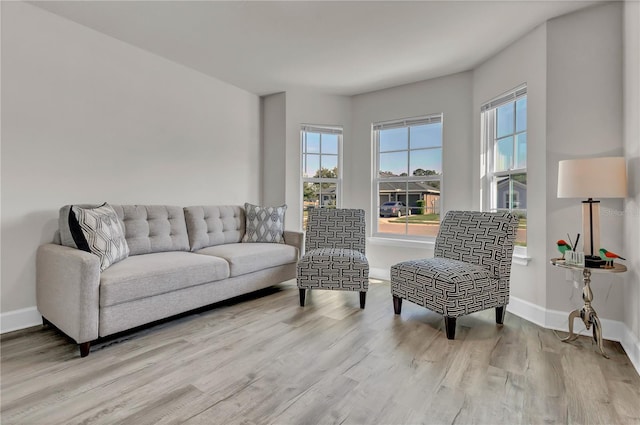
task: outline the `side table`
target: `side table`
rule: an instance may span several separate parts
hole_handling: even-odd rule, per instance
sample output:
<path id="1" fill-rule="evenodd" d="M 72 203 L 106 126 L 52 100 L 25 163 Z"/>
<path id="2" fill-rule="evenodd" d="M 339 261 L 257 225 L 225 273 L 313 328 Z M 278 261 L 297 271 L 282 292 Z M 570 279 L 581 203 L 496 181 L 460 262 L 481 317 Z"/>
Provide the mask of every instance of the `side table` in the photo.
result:
<path id="1" fill-rule="evenodd" d="M 569 335 L 561 341 L 565 342 L 574 341 L 579 336 L 573 332 L 573 323 L 575 318 L 580 317 L 588 331 L 593 325 L 593 338 L 597 345 L 601 353 L 605 358 L 609 358 L 605 352 L 603 347 L 602 332 L 602 327 L 596 312 L 591 305 L 593 298 L 593 294 L 590 285 L 592 273 L 621 273 L 627 271 L 626 266 L 615 262 L 612 268 L 594 268 L 582 266 L 566 264 L 564 259 L 557 258 L 549 260 L 553 266 L 568 269 L 582 271 L 584 284 L 582 296 L 585 305 L 580 309 L 573 310 L 569 315 Z"/>

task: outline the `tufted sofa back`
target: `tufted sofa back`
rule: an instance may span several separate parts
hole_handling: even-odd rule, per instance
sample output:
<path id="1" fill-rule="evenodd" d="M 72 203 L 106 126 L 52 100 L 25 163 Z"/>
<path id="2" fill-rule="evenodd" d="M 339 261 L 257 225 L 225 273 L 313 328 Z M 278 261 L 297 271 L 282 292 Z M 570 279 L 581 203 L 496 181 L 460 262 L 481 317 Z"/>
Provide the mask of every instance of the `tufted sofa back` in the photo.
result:
<path id="1" fill-rule="evenodd" d="M 154 205 L 112 205 L 118 216 L 124 224 L 125 230 L 125 237 L 130 250 L 130 255 L 137 255 L 157 252 L 172 251 L 189 251 L 189 241 L 183 208 L 176 206 Z"/>
<path id="2" fill-rule="evenodd" d="M 194 251 L 211 246 L 241 242 L 245 232 L 245 213 L 243 208 L 239 206 L 192 206 L 184 208 L 186 223 L 191 250 Z"/>
<path id="3" fill-rule="evenodd" d="M 245 212 L 241 206 L 194 206 L 186 207 L 159 205 L 112 205 L 115 211 L 125 228 L 125 236 L 131 255 L 135 255 L 171 251 L 194 251 L 211 246 L 241 242 L 245 232 Z M 53 243 L 62 244 L 60 233 L 59 229 L 54 236 Z M 93 207 L 96 205 L 80 205 L 86 207 Z"/>

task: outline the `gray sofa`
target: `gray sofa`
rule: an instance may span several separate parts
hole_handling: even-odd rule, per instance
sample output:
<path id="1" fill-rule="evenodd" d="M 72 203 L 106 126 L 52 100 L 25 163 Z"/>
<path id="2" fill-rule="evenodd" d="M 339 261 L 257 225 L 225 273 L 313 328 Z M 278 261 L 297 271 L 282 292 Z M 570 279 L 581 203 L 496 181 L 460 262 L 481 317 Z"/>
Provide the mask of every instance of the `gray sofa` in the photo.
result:
<path id="1" fill-rule="evenodd" d="M 39 246 L 36 259 L 36 277 L 37 305 L 45 323 L 51 323 L 78 343 L 82 357 L 89 354 L 91 342 L 97 339 L 263 288 L 295 278 L 297 261 L 302 250 L 303 236 L 301 232 L 284 231 L 285 243 L 241 243 L 246 228 L 244 208 L 237 206 L 201 206 L 185 207 L 168 206 L 112 205 L 124 225 L 126 239 L 130 252 L 128 257 L 100 272 L 99 257 L 88 252 L 60 245 L 59 232 L 53 243 Z"/>

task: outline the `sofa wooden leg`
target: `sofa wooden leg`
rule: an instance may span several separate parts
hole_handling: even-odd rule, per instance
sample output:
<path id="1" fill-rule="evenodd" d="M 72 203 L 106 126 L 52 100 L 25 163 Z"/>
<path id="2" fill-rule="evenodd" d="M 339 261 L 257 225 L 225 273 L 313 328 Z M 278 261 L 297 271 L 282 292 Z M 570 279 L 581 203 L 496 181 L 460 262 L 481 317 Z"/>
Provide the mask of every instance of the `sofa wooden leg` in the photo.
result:
<path id="1" fill-rule="evenodd" d="M 305 301 L 306 289 L 299 288 L 299 292 L 300 306 L 303 307 L 305 306 Z"/>
<path id="2" fill-rule="evenodd" d="M 455 339 L 456 322 L 456 318 L 455 317 L 451 317 L 445 316 L 444 319 L 445 323 L 445 327 L 447 339 L 451 340 Z"/>
<path id="3" fill-rule="evenodd" d="M 79 346 L 81 358 L 88 356 L 90 352 L 90 348 L 91 342 L 86 342 L 78 344 Z"/>
<path id="4" fill-rule="evenodd" d="M 50 327 L 51 323 L 51 322 L 47 320 L 43 315 L 42 317 L 42 322 L 43 326 L 47 326 L 49 325 Z"/>
<path id="5" fill-rule="evenodd" d="M 397 315 L 400 315 L 401 313 L 402 303 L 402 299 L 401 298 L 394 295 L 393 298 L 394 313 Z"/>
<path id="6" fill-rule="evenodd" d="M 360 294 L 360 308 L 363 309 L 365 308 L 366 298 L 366 292 L 362 291 L 358 294 Z"/>
<path id="7" fill-rule="evenodd" d="M 504 322 L 505 315 L 506 311 L 506 307 L 504 306 L 500 306 L 495 308 L 496 314 L 496 323 L 502 325 Z"/>

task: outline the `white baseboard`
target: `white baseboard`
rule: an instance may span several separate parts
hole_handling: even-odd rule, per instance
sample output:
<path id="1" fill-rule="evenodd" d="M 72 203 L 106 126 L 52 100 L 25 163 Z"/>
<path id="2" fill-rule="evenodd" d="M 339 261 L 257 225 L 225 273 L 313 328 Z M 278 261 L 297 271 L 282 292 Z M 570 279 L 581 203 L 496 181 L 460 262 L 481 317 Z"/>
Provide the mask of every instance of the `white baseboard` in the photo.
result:
<path id="1" fill-rule="evenodd" d="M 42 324 L 42 317 L 35 306 L 31 307 L 0 313 L 0 333 L 4 334 L 5 333 L 14 331 Z"/>
<path id="2" fill-rule="evenodd" d="M 369 275 L 371 278 L 390 281 L 390 269 L 388 268 L 371 268 L 369 271 Z"/>
<path id="3" fill-rule="evenodd" d="M 511 296 L 510 301 L 507 307 L 507 311 L 544 328 L 568 332 L 568 312 L 564 312 L 555 310 L 548 310 L 530 302 Z M 604 339 L 620 342 L 636 370 L 640 375 L 640 342 L 626 325 L 625 323 L 618 321 L 606 319 L 600 319 L 602 325 L 603 335 Z M 591 335 L 591 330 L 585 332 L 585 327 L 581 320 L 574 320 L 574 332 L 583 335 Z"/>
<path id="4" fill-rule="evenodd" d="M 552 329 L 565 332 L 568 332 L 568 312 L 553 310 L 549 310 L 524 300 L 511 296 L 510 301 L 507 307 L 507 311 L 547 329 Z M 608 340 L 622 342 L 626 333 L 626 326 L 623 322 L 606 319 L 600 319 L 603 330 L 603 337 Z M 574 332 L 577 333 L 585 334 L 585 326 L 581 320 L 574 320 Z M 588 334 L 592 334 L 590 329 Z"/>
<path id="5" fill-rule="evenodd" d="M 510 296 L 509 304 L 507 306 L 507 311 L 527 320 L 541 327 L 546 327 L 545 323 L 546 321 L 546 310 L 540 306 L 516 297 Z"/>
<path id="6" fill-rule="evenodd" d="M 624 349 L 631 362 L 634 366 L 640 375 L 640 341 L 631 331 L 628 326 L 625 326 L 625 332 L 621 341 L 620 342 Z"/>

